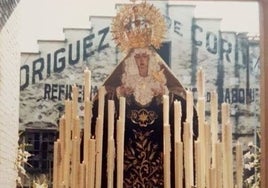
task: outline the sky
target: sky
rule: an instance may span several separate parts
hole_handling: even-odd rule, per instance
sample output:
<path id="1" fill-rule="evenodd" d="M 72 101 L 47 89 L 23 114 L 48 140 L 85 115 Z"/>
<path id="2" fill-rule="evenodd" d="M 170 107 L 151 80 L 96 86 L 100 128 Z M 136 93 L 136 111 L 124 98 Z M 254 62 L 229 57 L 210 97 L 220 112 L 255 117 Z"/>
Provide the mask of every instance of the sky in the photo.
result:
<path id="1" fill-rule="evenodd" d="M 115 16 L 116 12 L 115 7 L 115 3 L 130 3 L 130 0 L 24 0 L 20 2 L 21 10 L 20 15 L 21 13 L 21 51 L 25 52 L 38 51 L 37 40 L 44 39 L 49 39 L 51 40 L 64 38 L 62 31 L 64 27 L 90 28 L 89 16 Z M 198 2 L 184 1 L 180 2 L 176 0 L 172 0 L 170 3 L 196 4 L 195 13 L 195 17 L 206 18 L 222 18 L 221 26 L 221 30 L 225 31 L 248 32 L 254 35 L 259 33 L 259 14 L 257 2 Z"/>

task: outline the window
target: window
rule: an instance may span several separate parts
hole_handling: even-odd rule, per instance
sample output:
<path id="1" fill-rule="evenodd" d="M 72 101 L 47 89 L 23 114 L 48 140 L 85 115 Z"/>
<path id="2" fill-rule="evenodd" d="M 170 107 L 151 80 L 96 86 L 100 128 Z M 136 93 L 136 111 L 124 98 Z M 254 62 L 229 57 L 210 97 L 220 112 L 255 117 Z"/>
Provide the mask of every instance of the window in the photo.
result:
<path id="1" fill-rule="evenodd" d="M 23 133 L 21 139 L 23 139 L 25 144 L 26 144 L 26 148 L 25 149 L 32 155 L 27 162 L 31 165 L 25 166 L 26 171 L 30 174 L 30 178 L 29 180 L 36 178 L 36 176 L 43 174 L 45 174 L 49 181 L 52 177 L 53 157 L 53 148 L 54 142 L 58 136 L 58 132 L 56 130 L 52 130 L 46 129 L 48 130 L 38 129 L 26 129 Z"/>

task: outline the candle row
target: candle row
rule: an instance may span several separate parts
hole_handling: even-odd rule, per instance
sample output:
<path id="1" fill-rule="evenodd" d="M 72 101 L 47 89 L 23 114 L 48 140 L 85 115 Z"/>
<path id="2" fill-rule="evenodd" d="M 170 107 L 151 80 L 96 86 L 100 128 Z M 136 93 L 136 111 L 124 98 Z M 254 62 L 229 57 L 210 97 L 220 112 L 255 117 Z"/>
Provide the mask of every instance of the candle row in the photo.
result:
<path id="1" fill-rule="evenodd" d="M 66 100 L 65 103 L 65 114 L 60 118 L 59 133 L 59 137 L 54 144 L 54 149 L 53 172 L 53 187 L 74 187 L 78 185 L 81 187 L 85 187 L 85 181 L 82 177 L 86 177 L 85 173 L 85 162 L 80 163 L 80 152 L 81 154 L 80 147 L 81 142 L 80 133 L 80 119 L 75 112 L 74 108 L 78 107 L 75 101 Z M 73 99 L 76 99 L 74 94 Z M 73 89 L 75 90 L 75 86 Z"/>
<path id="2" fill-rule="evenodd" d="M 229 114 L 229 104 L 225 103 L 221 104 L 222 134 L 221 138 L 218 137 L 218 97 L 216 92 L 212 92 L 210 108 L 211 113 L 210 122 L 210 126 L 205 119 L 204 75 L 202 69 L 197 70 L 197 83 L 198 95 L 197 104 L 198 130 L 199 134 L 197 139 L 193 142 L 193 95 L 191 91 L 186 91 L 186 121 L 183 123 L 184 131 L 181 135 L 181 104 L 178 100 L 174 102 L 174 147 L 175 183 L 175 188 L 181 188 L 183 187 L 190 188 L 194 186 L 200 188 L 228 188 L 233 187 L 242 188 L 243 164 L 243 157 L 241 144 L 237 143 L 236 147 L 236 168 L 234 168 L 233 160 L 232 131 Z M 169 139 L 164 137 L 170 137 L 168 130 L 167 132 L 165 126 L 169 124 L 168 97 L 164 95 L 163 100 L 163 106 L 164 146 L 164 176 L 165 186 L 170 187 L 170 178 L 165 177 L 166 174 L 170 174 L 170 172 L 166 172 L 166 170 L 170 171 L 170 161 L 166 162 L 167 158 L 167 151 L 165 147 L 169 146 Z M 234 170 L 236 170 L 236 182 L 234 182 Z M 185 185 L 183 185 L 183 177 L 185 180 Z"/>
<path id="3" fill-rule="evenodd" d="M 222 133 L 221 142 L 218 136 L 218 103 L 217 92 L 212 92 L 210 108 L 211 113 L 210 124 L 206 121 L 205 115 L 204 84 L 204 76 L 202 70 L 198 70 L 198 91 L 197 108 L 199 134 L 197 139 L 193 141 L 193 116 L 194 108 L 193 95 L 191 91 L 186 91 L 186 120 L 182 124 L 182 107 L 180 101 L 174 101 L 173 105 L 174 107 L 174 139 L 173 148 L 171 148 L 170 106 L 170 101 L 167 95 L 163 96 L 163 147 L 164 188 L 171 187 L 171 181 L 175 181 L 175 188 L 181 188 L 183 187 L 190 188 L 194 186 L 202 188 L 229 188 L 235 185 L 239 188 L 242 187 L 243 162 L 241 145 L 237 143 L 236 150 L 236 180 L 235 184 L 233 174 L 232 131 L 229 115 L 229 105 L 225 103 L 221 104 Z M 114 101 L 108 100 L 108 125 L 107 154 L 103 154 L 103 125 L 104 119 L 105 87 L 100 87 L 98 94 L 98 114 L 95 127 L 96 133 L 91 135 L 92 102 L 89 97 L 90 93 L 90 72 L 87 68 L 85 71 L 85 101 L 83 143 L 81 141 L 80 119 L 77 114 L 77 98 L 78 94 L 76 85 L 72 87 L 73 94 L 72 101 L 68 100 L 65 103 L 65 114 L 60 118 L 59 133 L 59 138 L 54 144 L 53 187 L 72 187 L 101 188 L 102 173 L 103 155 L 107 155 L 107 187 L 112 187 L 116 184 L 118 188 L 123 187 L 124 149 L 125 113 L 126 109 L 125 98 L 121 97 L 119 103 L 119 118 L 116 122 L 117 132 L 114 133 L 115 111 Z M 175 179 L 171 180 L 171 164 L 174 164 Z M 81 143 L 83 145 L 83 159 L 81 163 L 80 159 L 81 152 L 80 148 Z M 116 172 L 116 182 L 114 182 L 114 172 Z M 171 157 L 171 150 L 175 157 Z M 114 135 L 116 134 L 116 145 Z M 170 159 L 174 158 L 174 162 Z"/>
<path id="4" fill-rule="evenodd" d="M 195 182 L 197 187 L 215 188 L 228 188 L 233 187 L 242 188 L 243 165 L 243 161 L 241 145 L 238 143 L 236 147 L 236 168 L 234 168 L 233 160 L 232 129 L 229 113 L 229 104 L 225 103 L 221 104 L 221 121 L 222 135 L 219 139 L 218 132 L 218 96 L 216 92 L 212 92 L 211 98 L 210 109 L 211 114 L 210 119 L 210 126 L 205 119 L 204 82 L 204 74 L 201 68 L 197 72 L 197 88 L 198 92 L 197 107 L 198 121 L 199 135 L 195 143 L 195 158 L 194 162 L 196 167 L 196 180 Z M 236 170 L 236 182 L 234 182 L 234 170 Z"/>
<path id="5" fill-rule="evenodd" d="M 53 187 L 58 188 L 58 187 L 73 188 L 81 187 L 82 188 L 100 188 L 102 179 L 103 149 L 102 147 L 103 143 L 103 130 L 104 112 L 105 96 L 106 92 L 104 86 L 101 86 L 98 92 L 98 115 L 95 126 L 96 130 L 95 135 L 91 134 L 92 102 L 90 99 L 90 78 L 91 72 L 87 68 L 85 71 L 85 100 L 84 104 L 85 108 L 84 112 L 84 127 L 83 136 L 84 140 L 81 144 L 81 139 L 80 120 L 77 114 L 78 106 L 77 102 L 78 100 L 78 91 L 75 85 L 72 88 L 72 100 L 65 100 L 65 114 L 60 118 L 59 133 L 59 138 L 54 142 L 53 176 Z M 122 96 L 120 99 L 120 111 L 119 118 L 117 121 L 117 153 L 115 156 L 114 124 L 114 117 L 115 112 L 114 101 L 110 100 L 108 102 L 108 130 L 107 173 L 107 187 L 111 188 L 114 186 L 113 179 L 115 168 L 114 166 L 116 157 L 117 161 L 117 187 L 123 187 L 123 171 L 124 141 L 125 107 L 125 100 Z M 83 145 L 83 155 L 80 150 L 80 145 Z M 82 162 L 80 162 L 80 157 L 81 153 L 83 157 Z"/>

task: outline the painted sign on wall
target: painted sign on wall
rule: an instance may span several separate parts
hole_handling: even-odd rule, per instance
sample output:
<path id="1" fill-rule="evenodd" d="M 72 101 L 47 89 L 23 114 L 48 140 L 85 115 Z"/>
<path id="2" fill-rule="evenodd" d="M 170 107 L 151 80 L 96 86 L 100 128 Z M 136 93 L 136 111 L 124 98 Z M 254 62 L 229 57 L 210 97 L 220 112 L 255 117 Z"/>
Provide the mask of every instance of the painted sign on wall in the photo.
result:
<path id="1" fill-rule="evenodd" d="M 258 41 L 249 39 L 246 34 L 233 32 L 225 32 L 220 30 L 220 19 L 202 19 L 194 18 L 194 6 L 177 5 L 175 6 L 164 6 L 165 3 L 159 7 L 166 19 L 168 32 L 165 41 L 162 46 L 158 51 L 163 60 L 167 63 L 171 70 L 185 88 L 190 89 L 195 93 L 196 89 L 196 72 L 199 67 L 202 67 L 205 73 L 206 81 L 206 86 L 207 112 L 209 112 L 210 93 L 217 89 L 219 97 L 219 102 L 227 102 L 231 104 L 231 118 L 235 126 L 235 131 L 246 133 L 252 133 L 254 126 L 259 124 L 259 46 Z M 20 95 L 20 129 L 24 129 L 28 127 L 51 128 L 57 128 L 58 119 L 64 111 L 64 100 L 71 98 L 71 86 L 77 83 L 79 90 L 80 111 L 83 112 L 83 72 L 87 66 L 92 72 L 92 87 L 93 95 L 96 93 L 98 88 L 106 79 L 125 55 L 118 52 L 111 38 L 110 25 L 112 18 L 108 17 L 91 17 L 92 29 L 64 29 L 66 40 L 60 41 L 39 41 L 40 53 L 22 53 Z"/>

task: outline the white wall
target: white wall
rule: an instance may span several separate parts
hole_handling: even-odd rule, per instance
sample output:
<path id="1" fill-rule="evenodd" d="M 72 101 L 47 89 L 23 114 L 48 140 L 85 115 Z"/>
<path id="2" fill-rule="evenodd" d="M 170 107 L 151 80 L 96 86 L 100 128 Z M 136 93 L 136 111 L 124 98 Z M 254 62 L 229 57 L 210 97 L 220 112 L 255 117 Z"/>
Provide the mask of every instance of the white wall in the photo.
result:
<path id="1" fill-rule="evenodd" d="M 20 59 L 20 50 L 18 42 L 19 34 L 19 19 L 20 5 L 17 6 L 14 11 L 0 32 L 0 186 L 4 188 L 12 188 L 16 187 L 16 182 L 17 172 L 15 168 L 15 160 L 17 155 L 17 151 L 19 118 L 19 81 Z"/>

